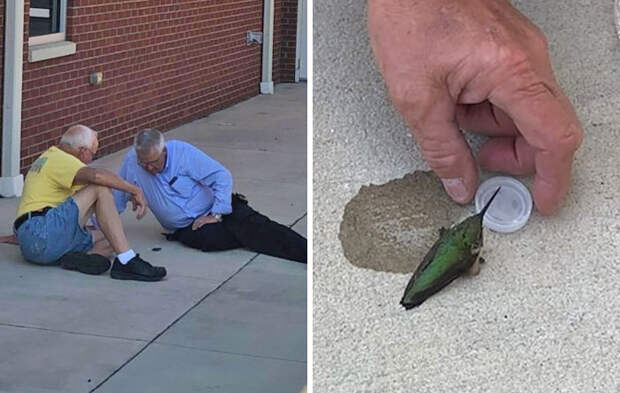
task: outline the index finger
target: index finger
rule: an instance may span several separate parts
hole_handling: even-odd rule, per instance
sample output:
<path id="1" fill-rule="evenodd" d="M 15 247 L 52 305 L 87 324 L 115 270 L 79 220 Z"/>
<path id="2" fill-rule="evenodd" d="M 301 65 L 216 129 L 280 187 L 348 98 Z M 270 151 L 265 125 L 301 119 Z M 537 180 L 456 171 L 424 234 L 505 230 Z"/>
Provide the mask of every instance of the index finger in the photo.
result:
<path id="1" fill-rule="evenodd" d="M 534 160 L 536 172 L 534 181 L 533 194 L 537 208 L 543 214 L 552 214 L 557 208 L 570 187 L 573 155 L 582 142 L 583 132 L 576 114 L 569 100 L 555 83 L 537 79 L 532 76 L 514 78 L 491 93 L 489 100 L 508 114 L 513 120 L 519 131 L 525 139 L 535 150 Z"/>
<path id="2" fill-rule="evenodd" d="M 200 228 L 202 225 L 202 221 L 201 223 L 200 218 L 199 218 L 195 220 L 194 221 L 192 225 L 192 230 L 196 230 Z"/>
<path id="3" fill-rule="evenodd" d="M 140 204 L 138 208 L 137 218 L 140 219 L 145 216 L 146 212 L 146 206 L 142 204 Z"/>

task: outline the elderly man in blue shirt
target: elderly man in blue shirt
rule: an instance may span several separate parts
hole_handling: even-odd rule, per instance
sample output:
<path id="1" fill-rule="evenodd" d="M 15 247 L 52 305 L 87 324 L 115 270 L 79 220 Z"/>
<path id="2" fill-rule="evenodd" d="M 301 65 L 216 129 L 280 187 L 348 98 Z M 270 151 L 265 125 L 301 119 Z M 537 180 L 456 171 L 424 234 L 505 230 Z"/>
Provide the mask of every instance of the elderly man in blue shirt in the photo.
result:
<path id="1" fill-rule="evenodd" d="M 238 194 L 232 194 L 232 174 L 218 162 L 188 143 L 176 140 L 165 141 L 162 133 L 153 129 L 146 129 L 136 135 L 134 146 L 126 156 L 119 172 L 119 176 L 142 189 L 152 212 L 163 227 L 173 232 L 166 237 L 170 240 L 177 240 L 188 246 L 206 251 L 218 251 L 244 247 L 256 252 L 303 263 L 307 262 L 307 240 L 288 227 L 273 221 L 251 208 L 245 198 Z M 115 194 L 115 201 L 119 212 L 123 212 L 131 196 L 118 190 Z"/>

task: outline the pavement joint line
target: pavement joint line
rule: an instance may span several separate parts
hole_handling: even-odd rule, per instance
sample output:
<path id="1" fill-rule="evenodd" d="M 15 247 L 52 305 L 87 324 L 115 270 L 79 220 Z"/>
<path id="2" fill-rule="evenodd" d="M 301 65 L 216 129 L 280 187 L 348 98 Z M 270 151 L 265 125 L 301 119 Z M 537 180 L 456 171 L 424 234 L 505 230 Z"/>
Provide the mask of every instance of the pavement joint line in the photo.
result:
<path id="1" fill-rule="evenodd" d="M 253 256 L 235 272 L 214 289 L 210 291 L 197 302 L 166 327 L 152 339 L 147 342 L 142 348 L 127 360 L 107 377 L 88 392 L 90 393 L 94 392 L 102 386 L 117 373 L 137 357 L 154 343 L 154 342 L 171 328 L 191 311 L 199 305 L 210 296 L 232 279 L 260 255 L 258 253 Z"/>
<path id="2" fill-rule="evenodd" d="M 32 326 L 14 324 L 6 323 L 0 323 L 0 327 L 8 327 L 24 329 L 28 329 L 45 331 L 49 332 L 69 334 L 82 336 L 95 337 L 115 339 L 136 342 L 147 342 L 150 341 L 146 339 L 142 339 L 123 337 L 113 336 L 91 333 L 78 332 L 76 331 L 61 330 Z"/>
<path id="3" fill-rule="evenodd" d="M 260 359 L 265 359 L 282 361 L 299 363 L 304 364 L 308 362 L 302 360 L 284 358 L 272 356 L 268 356 L 245 353 L 234 352 L 218 350 L 203 348 L 193 347 L 184 345 L 169 343 L 163 343 L 159 342 L 155 345 L 175 347 L 194 350 L 198 351 L 218 353 L 224 354 L 233 355 L 244 357 L 248 357 Z"/>
<path id="4" fill-rule="evenodd" d="M 209 283 L 215 283 L 219 282 L 219 280 L 209 279 L 211 278 L 206 278 L 202 276 L 194 275 L 174 274 L 173 278 L 174 277 L 179 277 L 183 278 L 194 279 L 199 281 L 203 281 Z"/>
<path id="5" fill-rule="evenodd" d="M 304 213 L 304 214 L 292 223 L 289 227 L 290 228 L 292 228 L 294 226 L 304 218 L 307 216 L 307 212 Z"/>
<path id="6" fill-rule="evenodd" d="M 143 347 L 118 368 L 91 390 L 88 392 L 91 393 L 97 390 L 124 367 L 136 358 L 149 347 L 159 338 L 191 311 L 199 305 L 219 289 L 224 286 L 227 282 L 231 280 L 257 258 L 263 254 L 256 254 L 251 258 L 219 285 L 202 297 L 198 302 L 188 309 L 163 330 L 158 334 Z M 261 358 L 270 359 L 282 360 L 294 362 L 305 363 L 297 360 L 276 358 L 244 354 L 240 354 L 232 352 L 216 351 L 210 351 L 213 352 L 217 352 Z M 305 212 L 288 227 L 291 228 L 305 217 L 309 213 Z M 183 348 L 189 348 L 196 349 L 198 348 L 187 347 Z M 180 344 L 179 347 L 183 347 Z"/>

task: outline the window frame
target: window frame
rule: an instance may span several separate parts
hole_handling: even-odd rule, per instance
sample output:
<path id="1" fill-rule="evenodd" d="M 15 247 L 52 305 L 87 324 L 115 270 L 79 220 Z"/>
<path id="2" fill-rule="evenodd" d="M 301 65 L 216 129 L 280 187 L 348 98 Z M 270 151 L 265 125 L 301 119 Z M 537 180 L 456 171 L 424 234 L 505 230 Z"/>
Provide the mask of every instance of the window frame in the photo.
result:
<path id="1" fill-rule="evenodd" d="M 66 41 L 66 28 L 67 6 L 67 0 L 59 0 L 60 4 L 60 9 L 59 32 L 55 33 L 37 36 L 29 37 L 28 45 L 37 45 L 55 42 Z M 30 11 L 29 14 L 30 17 Z M 29 29 L 30 32 L 30 26 Z"/>

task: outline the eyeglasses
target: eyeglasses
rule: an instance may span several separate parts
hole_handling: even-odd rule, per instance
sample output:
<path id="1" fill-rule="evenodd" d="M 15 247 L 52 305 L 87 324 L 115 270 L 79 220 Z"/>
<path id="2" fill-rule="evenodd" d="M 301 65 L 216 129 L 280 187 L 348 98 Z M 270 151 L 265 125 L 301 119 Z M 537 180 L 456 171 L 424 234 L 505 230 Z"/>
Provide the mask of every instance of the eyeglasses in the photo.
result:
<path id="1" fill-rule="evenodd" d="M 87 147 L 82 147 L 81 149 L 85 150 L 83 151 L 87 151 L 89 152 L 91 156 L 95 156 L 95 152 L 89 148 Z"/>
<path id="2" fill-rule="evenodd" d="M 159 166 L 161 166 L 163 160 L 165 160 L 166 154 L 166 150 L 164 147 L 164 149 L 157 159 L 156 157 L 156 159 L 149 161 L 144 161 L 138 158 L 137 163 L 141 166 L 145 168 L 150 167 L 159 168 Z"/>

